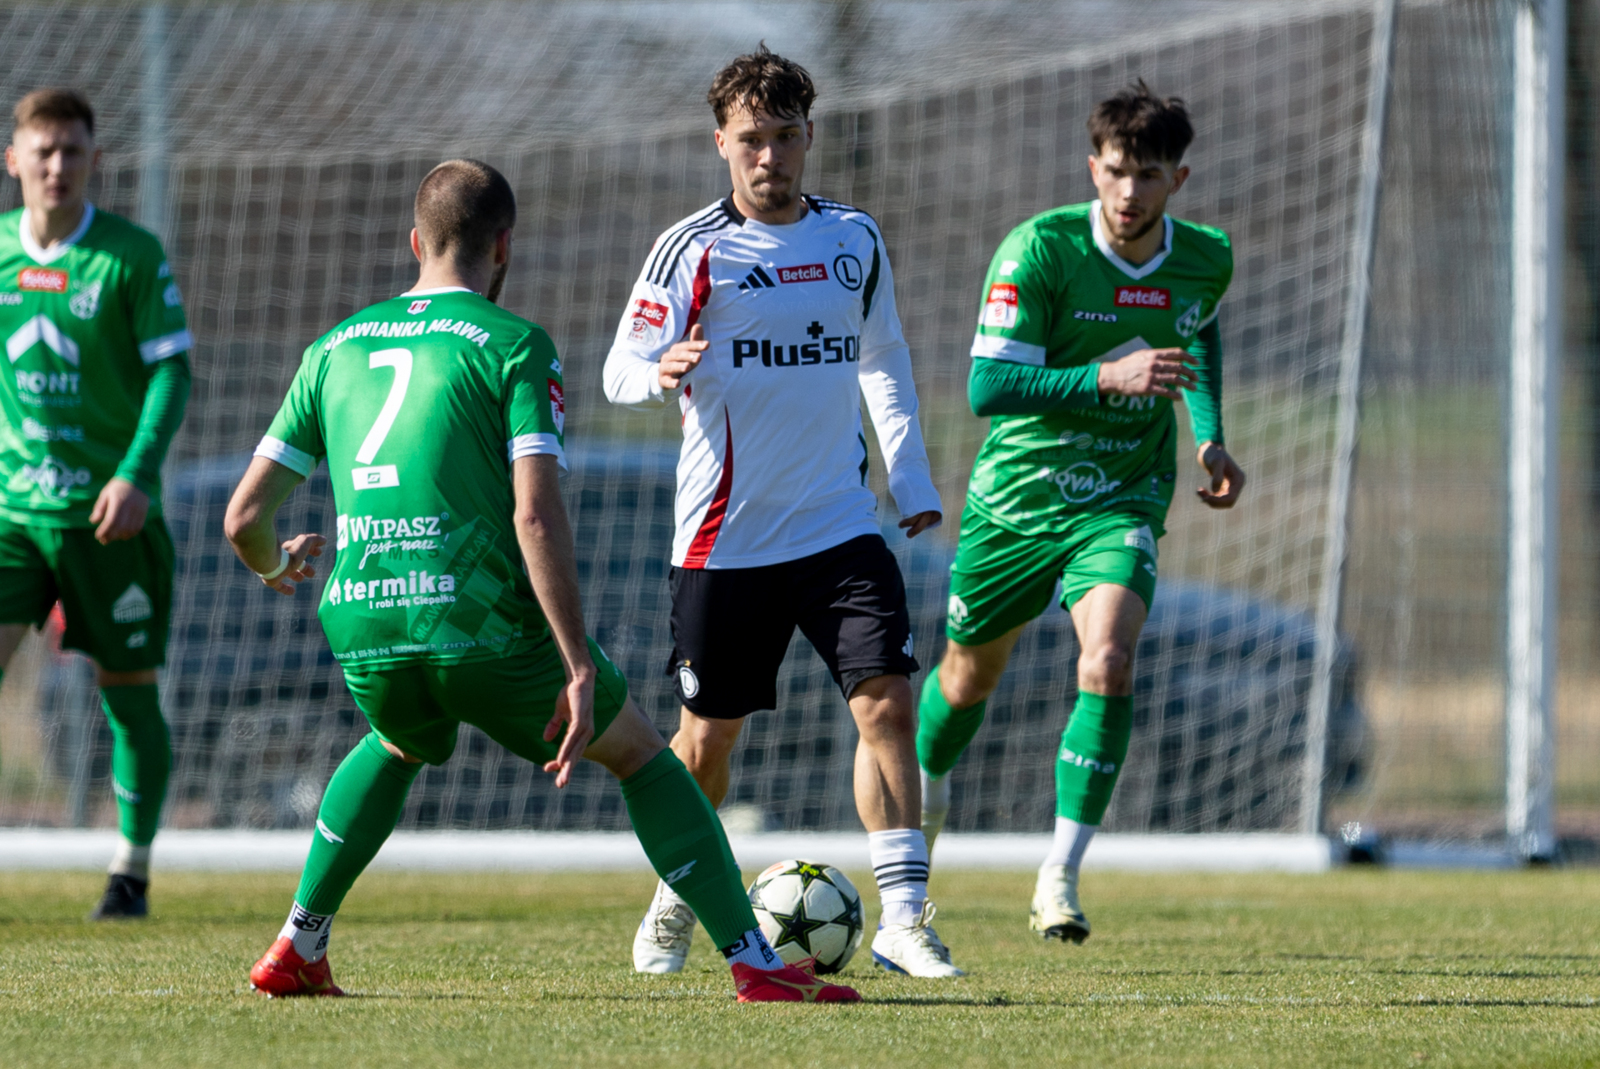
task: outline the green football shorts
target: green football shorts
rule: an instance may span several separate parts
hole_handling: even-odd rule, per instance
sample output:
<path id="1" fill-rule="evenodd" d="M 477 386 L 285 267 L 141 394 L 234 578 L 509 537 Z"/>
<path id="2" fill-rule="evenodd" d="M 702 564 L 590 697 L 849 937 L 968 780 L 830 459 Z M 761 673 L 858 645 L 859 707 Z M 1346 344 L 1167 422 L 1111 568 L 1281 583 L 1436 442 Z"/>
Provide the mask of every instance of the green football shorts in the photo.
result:
<path id="1" fill-rule="evenodd" d="M 452 664 L 419 663 L 344 669 L 347 685 L 356 703 L 379 737 L 429 764 L 441 765 L 453 754 L 460 723 L 472 724 L 515 754 L 541 765 L 557 756 L 562 736 L 549 743 L 542 737 L 566 681 L 563 663 L 552 639 L 533 650 L 492 659 Z M 623 707 L 628 696 L 625 679 L 592 638 L 588 647 L 598 671 L 593 707 L 594 737 L 599 739 Z"/>
<path id="2" fill-rule="evenodd" d="M 1134 590 L 1149 608 L 1157 580 L 1157 541 L 1165 529 L 1146 514 L 1116 511 L 1084 515 L 1069 533 L 1057 535 L 1021 535 L 980 516 L 969 503 L 963 515 L 957 555 L 952 566 L 946 637 L 967 647 L 988 643 L 1043 613 L 1059 578 L 1063 588 L 1061 603 L 1067 610 L 1096 585 L 1113 584 Z"/>
<path id="3" fill-rule="evenodd" d="M 175 563 L 172 540 L 160 516 L 151 516 L 135 537 L 101 546 L 90 528 L 62 528 L 22 523 L 0 516 L 0 624 L 42 625 L 59 599 L 66 624 L 61 645 L 86 653 L 105 671 L 130 672 L 154 669 L 165 663 Z"/>

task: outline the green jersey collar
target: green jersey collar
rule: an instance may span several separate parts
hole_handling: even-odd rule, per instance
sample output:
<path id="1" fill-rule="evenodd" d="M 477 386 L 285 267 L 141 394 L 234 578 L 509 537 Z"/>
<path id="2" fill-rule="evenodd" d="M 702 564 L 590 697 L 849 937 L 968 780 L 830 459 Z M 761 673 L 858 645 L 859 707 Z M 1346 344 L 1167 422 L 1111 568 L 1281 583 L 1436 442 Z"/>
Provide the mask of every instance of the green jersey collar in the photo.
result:
<path id="1" fill-rule="evenodd" d="M 46 265 L 59 258 L 81 240 L 91 226 L 95 216 L 95 209 L 92 203 L 85 202 L 83 217 L 74 231 L 65 238 L 51 244 L 48 248 L 40 246 L 33 236 L 28 222 L 29 210 L 25 208 L 19 215 L 19 235 L 21 244 L 25 252 L 39 264 Z"/>
<path id="2" fill-rule="evenodd" d="M 1103 232 L 1101 200 L 1097 199 L 1091 203 L 1090 211 L 1093 240 L 1097 248 L 1110 263 L 1133 280 L 1143 279 L 1158 270 L 1173 248 L 1173 221 L 1169 215 L 1163 215 L 1164 237 L 1162 249 L 1146 263 L 1136 266 L 1125 261 L 1112 250 Z"/>

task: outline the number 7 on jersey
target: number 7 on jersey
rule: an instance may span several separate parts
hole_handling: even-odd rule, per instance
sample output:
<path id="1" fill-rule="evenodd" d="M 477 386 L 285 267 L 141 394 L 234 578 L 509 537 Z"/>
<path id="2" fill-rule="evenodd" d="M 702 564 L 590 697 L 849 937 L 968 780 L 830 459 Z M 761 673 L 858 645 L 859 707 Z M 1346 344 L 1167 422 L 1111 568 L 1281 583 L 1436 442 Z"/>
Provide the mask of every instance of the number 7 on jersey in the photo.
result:
<path id="1" fill-rule="evenodd" d="M 388 395 L 376 419 L 355 456 L 356 462 L 369 466 L 381 448 L 394 423 L 403 404 L 409 385 L 413 363 L 413 356 L 410 350 L 397 348 L 372 352 L 369 356 L 369 369 L 393 367 L 394 378 Z M 396 464 L 357 467 L 351 470 L 355 490 L 385 487 L 398 487 L 399 481 Z"/>

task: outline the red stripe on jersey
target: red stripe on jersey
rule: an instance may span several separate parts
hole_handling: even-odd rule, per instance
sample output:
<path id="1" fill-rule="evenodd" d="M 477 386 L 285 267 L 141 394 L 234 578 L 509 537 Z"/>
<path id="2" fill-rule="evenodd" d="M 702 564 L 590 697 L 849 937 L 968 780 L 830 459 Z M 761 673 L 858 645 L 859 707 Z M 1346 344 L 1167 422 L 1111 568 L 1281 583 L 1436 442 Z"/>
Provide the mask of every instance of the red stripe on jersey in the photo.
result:
<path id="1" fill-rule="evenodd" d="M 687 552 L 682 566 L 686 568 L 704 569 L 719 533 L 731 495 L 734 459 L 731 430 L 731 421 L 725 408 L 725 458 L 717 489 L 703 520 Z"/>
<path id="2" fill-rule="evenodd" d="M 694 279 L 692 293 L 692 302 L 687 314 L 683 335 L 686 339 L 697 321 L 711 294 L 711 285 L 709 265 L 709 258 L 717 241 L 712 241 L 705 250 L 699 263 Z"/>

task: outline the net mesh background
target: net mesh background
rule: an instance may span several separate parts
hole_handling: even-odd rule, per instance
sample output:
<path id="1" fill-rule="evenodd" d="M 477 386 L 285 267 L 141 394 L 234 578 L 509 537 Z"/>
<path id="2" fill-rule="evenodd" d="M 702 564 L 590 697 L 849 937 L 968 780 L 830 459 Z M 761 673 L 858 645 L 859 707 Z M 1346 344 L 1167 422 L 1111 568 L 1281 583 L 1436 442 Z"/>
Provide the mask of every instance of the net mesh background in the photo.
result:
<path id="1" fill-rule="evenodd" d="M 197 336 L 190 413 L 166 468 L 166 509 L 180 555 L 172 639 L 162 689 L 177 756 L 167 816 L 170 826 L 308 827 L 331 770 L 365 730 L 314 618 L 316 590 L 281 600 L 239 566 L 220 537 L 223 504 L 311 340 L 356 309 L 405 289 L 415 276 L 406 238 L 416 183 L 442 157 L 478 155 L 511 178 L 521 212 L 504 305 L 549 329 L 566 364 L 569 480 L 588 624 L 664 733 L 678 719 L 665 664 L 676 412 L 633 413 L 605 403 L 600 369 L 633 280 L 658 233 L 727 191 L 703 94 L 716 67 L 761 39 L 810 67 L 821 88 L 806 189 L 873 212 L 887 239 L 946 525 L 911 544 L 897 533 L 876 449 L 871 472 L 887 534 L 906 574 L 920 661 L 935 664 L 966 477 L 986 425 L 966 409 L 967 357 L 988 257 L 1010 227 L 1047 207 L 1089 199 L 1084 121 L 1094 102 L 1137 77 L 1188 101 L 1198 133 L 1174 213 L 1230 232 L 1238 270 L 1223 310 L 1227 442 L 1251 476 L 1244 505 L 1223 515 L 1200 506 L 1186 416 L 1181 412 L 1180 484 L 1161 551 L 1162 588 L 1137 654 L 1137 726 L 1107 828 L 1211 832 L 1296 827 L 1333 435 L 1334 391 L 1370 69 L 1371 4 L 1153 1 L 1145 3 L 452 4 L 10 5 L 0 11 L 0 96 L 60 82 L 83 87 L 97 106 L 106 158 L 91 198 L 162 233 Z M 1394 77 L 1349 577 L 1328 760 L 1329 819 L 1404 823 L 1473 835 L 1495 821 L 1502 789 L 1503 373 L 1507 343 L 1509 2 L 1453 0 L 1403 5 Z M 46 633 L 13 662 L 0 708 L 0 824 L 113 824 L 107 733 L 84 659 L 52 650 Z M 1029 629 L 955 780 L 954 830 L 1043 831 L 1054 814 L 1052 759 L 1075 692 L 1071 622 L 1055 608 Z M 820 661 L 798 637 L 782 672 L 779 711 L 752 716 L 734 760 L 730 796 L 786 828 L 858 828 L 850 786 L 856 729 Z M 453 760 L 416 781 L 402 827 L 614 829 L 626 826 L 618 792 L 589 766 L 566 791 L 467 727 Z M 330 530 L 334 512 L 324 469 L 285 508 L 279 530 Z M 1585 772 L 1564 765 L 1564 799 L 1587 798 Z M 1563 731 L 1592 733 L 1565 705 Z M 20 202 L 11 180 L 0 186 L 0 209 Z"/>

